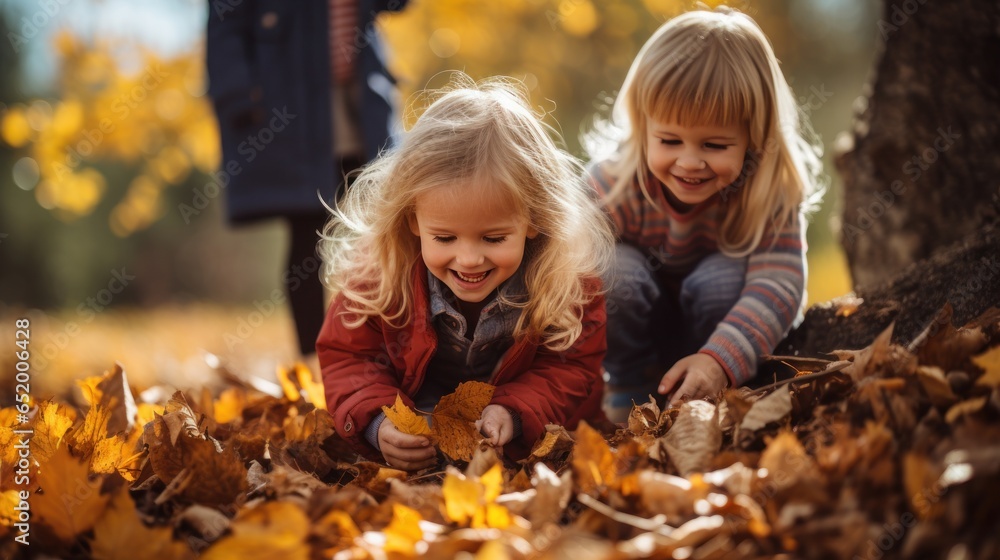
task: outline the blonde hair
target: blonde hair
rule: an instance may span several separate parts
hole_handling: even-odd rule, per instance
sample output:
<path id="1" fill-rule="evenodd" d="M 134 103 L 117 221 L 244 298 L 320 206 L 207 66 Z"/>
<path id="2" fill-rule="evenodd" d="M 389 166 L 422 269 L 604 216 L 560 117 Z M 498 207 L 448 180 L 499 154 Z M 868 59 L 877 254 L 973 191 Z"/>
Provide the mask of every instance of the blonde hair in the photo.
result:
<path id="1" fill-rule="evenodd" d="M 631 66 L 614 106 L 611 120 L 588 139 L 592 156 L 601 157 L 599 150 L 613 144 L 619 156 L 609 161 L 608 169 L 616 179 L 606 203 L 613 204 L 633 183 L 638 185 L 648 202 L 656 206 L 649 192 L 648 178 L 651 174 L 646 159 L 647 117 L 660 122 L 676 122 L 682 126 L 746 124 L 749 134 L 749 145 L 741 177 L 721 191 L 724 200 L 735 196 L 735 204 L 727 204 L 720 230 L 720 249 L 730 256 L 743 256 L 755 250 L 769 224 L 777 231 L 783 228 L 801 212 L 811 210 L 822 194 L 821 148 L 796 103 L 766 35 L 750 17 L 731 8 L 720 7 L 713 11 L 691 11 L 663 24 L 644 45 Z"/>
<path id="2" fill-rule="evenodd" d="M 398 147 L 381 156 L 361 172 L 326 226 L 319 249 L 325 263 L 324 276 L 329 288 L 346 296 L 348 313 L 342 319 L 353 329 L 375 316 L 398 328 L 412 319 L 413 300 L 412 268 L 420 257 L 419 240 L 408 227 L 418 196 L 433 189 L 461 185 L 497 190 L 539 235 L 527 241 L 522 267 L 528 296 L 526 301 L 503 301 L 523 309 L 514 331 L 514 337 L 531 337 L 556 352 L 570 348 L 582 331 L 582 307 L 597 294 L 586 286 L 586 278 L 598 278 L 608 267 L 615 242 L 609 222 L 591 194 L 578 161 L 558 147 L 527 103 L 525 92 L 513 80 L 496 78 L 477 83 L 460 74 L 445 92 L 425 110 Z"/>

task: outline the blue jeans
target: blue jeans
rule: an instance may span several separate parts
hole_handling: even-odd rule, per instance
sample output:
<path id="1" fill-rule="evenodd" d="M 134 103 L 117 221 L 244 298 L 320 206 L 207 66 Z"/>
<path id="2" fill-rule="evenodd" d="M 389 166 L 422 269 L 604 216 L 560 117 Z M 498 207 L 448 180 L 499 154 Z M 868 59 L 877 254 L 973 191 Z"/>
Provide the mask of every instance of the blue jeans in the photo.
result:
<path id="1" fill-rule="evenodd" d="M 657 272 L 662 266 L 654 255 L 625 244 L 618 244 L 611 278 L 607 279 L 607 354 L 603 364 L 608 374 L 608 397 L 605 404 L 611 407 L 630 407 L 633 400 L 638 403 L 648 402 L 648 394 L 654 394 L 662 376 L 678 359 L 697 352 L 736 303 L 744 287 L 748 258 L 732 258 L 716 252 L 701 260 L 690 274 L 682 278 L 673 277 Z"/>

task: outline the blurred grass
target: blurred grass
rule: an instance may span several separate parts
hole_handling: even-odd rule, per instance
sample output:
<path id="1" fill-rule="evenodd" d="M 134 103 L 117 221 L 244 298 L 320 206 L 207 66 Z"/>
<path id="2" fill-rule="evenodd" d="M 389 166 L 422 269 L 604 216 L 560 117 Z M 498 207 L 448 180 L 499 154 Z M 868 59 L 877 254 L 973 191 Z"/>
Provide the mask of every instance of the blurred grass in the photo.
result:
<path id="1" fill-rule="evenodd" d="M 274 381 L 277 365 L 291 365 L 298 356 L 290 314 L 283 307 L 257 323 L 254 308 L 228 307 L 202 304 L 148 308 L 124 308 L 111 310 L 95 315 L 89 324 L 73 311 L 50 314 L 35 310 L 20 314 L 9 312 L 0 317 L 0 341 L 5 341 L 12 351 L 0 353 L 0 369 L 14 372 L 14 321 L 25 317 L 31 320 L 31 394 L 34 399 L 56 397 L 73 401 L 74 380 L 101 374 L 118 362 L 122 364 L 134 389 L 140 391 L 162 384 L 174 389 L 200 388 L 216 381 L 218 375 L 205 355 L 214 354 L 226 368 L 241 376 L 254 376 Z M 11 375 L 9 381 L 0 386 L 0 402 L 13 402 L 14 381 Z M 241 330 L 241 320 L 257 326 Z"/>

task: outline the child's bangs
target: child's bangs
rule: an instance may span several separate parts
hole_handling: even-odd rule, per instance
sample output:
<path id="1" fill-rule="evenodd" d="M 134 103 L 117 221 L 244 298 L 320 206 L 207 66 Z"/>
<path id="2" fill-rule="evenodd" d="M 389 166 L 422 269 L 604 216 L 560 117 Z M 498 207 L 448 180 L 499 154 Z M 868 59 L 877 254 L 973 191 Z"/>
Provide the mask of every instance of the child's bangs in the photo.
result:
<path id="1" fill-rule="evenodd" d="M 725 126 L 749 122 L 751 113 L 751 87 L 727 64 L 721 64 L 719 53 L 714 49 L 705 49 L 699 60 L 683 59 L 669 61 L 653 71 L 639 93 L 639 108 L 644 109 L 647 115 L 658 122 L 672 122 L 684 126 L 715 125 Z"/>

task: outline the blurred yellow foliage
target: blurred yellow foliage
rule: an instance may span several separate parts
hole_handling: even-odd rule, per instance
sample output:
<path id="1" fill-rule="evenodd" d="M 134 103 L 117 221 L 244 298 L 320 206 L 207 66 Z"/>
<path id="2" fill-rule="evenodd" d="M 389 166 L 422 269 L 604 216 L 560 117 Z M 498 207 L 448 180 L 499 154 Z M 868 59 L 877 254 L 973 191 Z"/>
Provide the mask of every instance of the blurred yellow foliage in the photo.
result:
<path id="1" fill-rule="evenodd" d="M 218 136 L 210 103 L 202 94 L 204 90 L 202 54 L 197 49 L 168 60 L 140 48 L 133 60 L 123 61 L 116 57 L 123 45 L 99 39 L 86 41 L 63 30 L 54 40 L 60 63 L 57 88 L 62 99 L 48 101 L 40 99 L 11 106 L 0 115 L 0 138 L 13 148 L 27 147 L 40 170 L 37 185 L 21 186 L 34 189 L 38 203 L 66 222 L 90 214 L 109 191 L 108 180 L 96 165 L 111 162 L 137 167 L 136 173 L 110 211 L 109 228 L 122 238 L 149 226 L 163 214 L 162 189 L 183 182 L 194 169 L 207 173 L 213 171 L 219 159 Z"/>
<path id="2" fill-rule="evenodd" d="M 469 0 L 437 0 L 433 2 L 412 2 L 405 11 L 383 17 L 380 21 L 393 55 L 392 70 L 399 76 L 404 100 L 426 87 L 440 87 L 447 79 L 447 71 L 461 70 L 477 79 L 498 75 L 510 76 L 524 81 L 537 105 L 551 111 L 568 127 L 564 132 L 568 142 L 575 142 L 580 123 L 586 122 L 594 114 L 594 87 L 610 91 L 618 87 L 639 47 L 663 21 L 692 7 L 692 3 L 679 0 L 500 0 L 493 2 L 473 2 Z M 419 115 L 409 110 L 404 114 L 407 123 L 412 123 Z"/>

